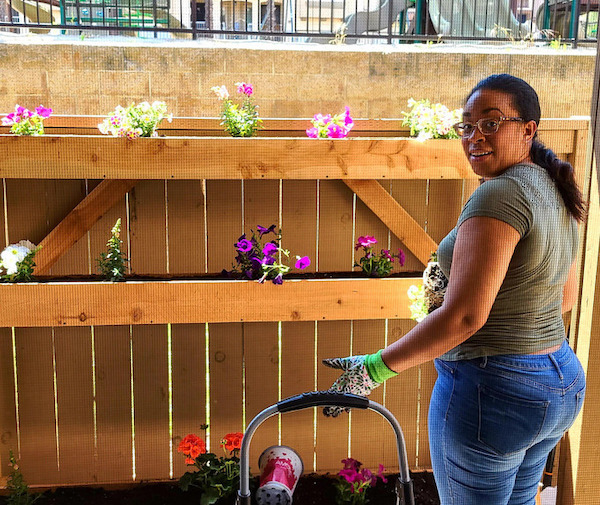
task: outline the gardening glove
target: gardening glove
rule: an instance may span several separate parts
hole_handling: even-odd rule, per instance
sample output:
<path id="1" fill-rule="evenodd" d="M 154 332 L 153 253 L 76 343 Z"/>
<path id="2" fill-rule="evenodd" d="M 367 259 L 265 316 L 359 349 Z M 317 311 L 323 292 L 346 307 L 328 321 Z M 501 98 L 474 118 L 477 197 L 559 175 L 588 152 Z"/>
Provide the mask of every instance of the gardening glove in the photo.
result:
<path id="1" fill-rule="evenodd" d="M 323 364 L 334 369 L 339 369 L 343 371 L 341 375 L 328 390 L 332 392 L 349 393 L 364 396 L 370 395 L 371 391 L 380 385 L 386 380 L 398 374 L 389 369 L 382 359 L 381 350 L 374 354 L 361 355 L 342 358 L 333 358 L 321 360 Z M 323 408 L 323 412 L 325 416 L 337 417 L 343 411 L 349 412 L 348 408 L 331 406 Z"/>

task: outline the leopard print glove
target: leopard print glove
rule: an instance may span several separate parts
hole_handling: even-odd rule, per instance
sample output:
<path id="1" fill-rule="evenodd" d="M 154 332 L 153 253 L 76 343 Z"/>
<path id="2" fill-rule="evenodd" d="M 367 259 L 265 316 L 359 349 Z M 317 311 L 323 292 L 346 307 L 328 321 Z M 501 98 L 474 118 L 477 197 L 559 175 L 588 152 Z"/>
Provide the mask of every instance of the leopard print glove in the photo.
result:
<path id="1" fill-rule="evenodd" d="M 331 368 L 338 369 L 344 371 L 328 390 L 332 392 L 357 394 L 355 395 L 366 396 L 370 394 L 372 390 L 379 386 L 381 383 L 374 381 L 368 374 L 365 364 L 366 355 L 361 355 L 342 358 L 333 358 L 321 360 L 323 364 Z M 343 411 L 349 412 L 349 408 L 331 406 L 323 408 L 323 414 L 328 417 L 336 417 Z"/>

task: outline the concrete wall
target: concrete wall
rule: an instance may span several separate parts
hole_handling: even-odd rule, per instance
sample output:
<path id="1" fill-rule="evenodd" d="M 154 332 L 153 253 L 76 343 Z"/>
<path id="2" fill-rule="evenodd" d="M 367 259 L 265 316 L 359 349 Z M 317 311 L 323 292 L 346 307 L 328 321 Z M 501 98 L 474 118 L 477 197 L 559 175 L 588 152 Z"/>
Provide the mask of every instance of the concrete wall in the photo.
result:
<path id="1" fill-rule="evenodd" d="M 41 104 L 52 107 L 57 114 L 105 115 L 117 106 L 144 100 L 165 100 L 171 112 L 178 116 L 218 116 L 220 105 L 210 90 L 212 86 L 226 84 L 232 93 L 236 80 L 253 83 L 261 117 L 309 117 L 318 112 L 336 113 L 348 104 L 354 117 L 365 118 L 401 117 L 408 98 L 425 98 L 454 107 L 462 106 L 463 97 L 478 80 L 491 73 L 508 72 L 526 79 L 540 94 L 543 117 L 568 117 L 572 115 L 589 115 L 595 55 L 594 49 L 560 50 L 545 48 L 496 47 L 435 45 L 374 45 L 370 46 L 221 42 L 142 43 L 71 39 L 66 43 L 58 37 L 43 36 L 31 37 L 4 36 L 0 41 L 0 113 L 8 113 L 16 103 L 31 108 Z"/>

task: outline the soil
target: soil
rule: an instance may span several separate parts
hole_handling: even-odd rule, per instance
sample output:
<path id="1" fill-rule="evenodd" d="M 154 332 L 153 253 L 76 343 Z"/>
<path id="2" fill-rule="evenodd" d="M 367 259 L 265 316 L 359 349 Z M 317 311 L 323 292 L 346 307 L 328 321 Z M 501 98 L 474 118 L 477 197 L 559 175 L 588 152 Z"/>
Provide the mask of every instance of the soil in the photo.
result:
<path id="1" fill-rule="evenodd" d="M 156 281 L 179 280 L 221 280 L 236 279 L 236 277 L 230 277 L 224 274 L 202 274 L 194 273 L 192 274 L 176 274 L 166 275 L 162 274 L 150 275 L 143 275 L 131 274 L 124 277 L 124 281 Z M 300 279 L 353 279 L 368 278 L 362 271 L 352 271 L 350 272 L 322 272 L 300 273 L 296 272 L 287 274 L 283 280 Z M 98 275 L 82 275 L 54 276 L 50 276 L 34 277 L 34 282 L 42 283 L 53 282 L 101 282 L 105 280 L 102 276 Z M 393 273 L 385 278 L 401 278 L 422 277 L 423 271 L 417 271 L 413 272 L 405 272 Z"/>
<path id="2" fill-rule="evenodd" d="M 199 504 L 201 495 L 195 490 L 181 491 L 176 483 L 153 483 L 137 485 L 126 489 L 114 490 L 106 490 L 101 488 L 83 487 L 59 488 L 52 491 L 46 491 L 41 499 L 36 502 L 37 505 L 163 505 Z M 328 475 L 307 474 L 301 477 L 293 496 L 293 505 L 335 505 L 335 490 L 332 484 L 333 478 Z M 418 472 L 412 474 L 416 505 L 436 505 L 440 504 L 432 472 Z M 369 490 L 368 498 L 370 505 L 396 505 L 396 497 L 394 489 L 397 475 L 389 475 L 387 484 L 379 481 L 375 487 Z M 234 500 L 219 502 L 219 505 L 232 505 Z M 7 497 L 0 497 L 0 505 L 6 505 Z"/>

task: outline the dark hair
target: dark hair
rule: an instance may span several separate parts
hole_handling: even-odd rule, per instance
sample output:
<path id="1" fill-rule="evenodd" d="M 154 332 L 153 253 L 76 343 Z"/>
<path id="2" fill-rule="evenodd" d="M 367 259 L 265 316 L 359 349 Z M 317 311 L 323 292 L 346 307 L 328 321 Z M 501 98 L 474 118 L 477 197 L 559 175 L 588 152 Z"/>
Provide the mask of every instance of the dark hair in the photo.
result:
<path id="1" fill-rule="evenodd" d="M 558 158 L 555 153 L 538 140 L 536 131 L 533 140 L 530 153 L 533 162 L 544 168 L 555 183 L 570 214 L 579 221 L 583 219 L 585 212 L 585 205 L 574 177 L 574 170 L 571 164 Z M 469 93 L 467 100 L 477 91 L 485 89 L 503 92 L 511 96 L 513 105 L 525 122 L 532 120 L 539 124 L 541 113 L 538 95 L 534 89 L 525 81 L 509 74 L 494 74 L 480 81 Z"/>

